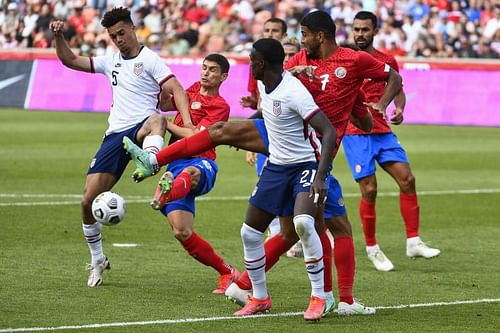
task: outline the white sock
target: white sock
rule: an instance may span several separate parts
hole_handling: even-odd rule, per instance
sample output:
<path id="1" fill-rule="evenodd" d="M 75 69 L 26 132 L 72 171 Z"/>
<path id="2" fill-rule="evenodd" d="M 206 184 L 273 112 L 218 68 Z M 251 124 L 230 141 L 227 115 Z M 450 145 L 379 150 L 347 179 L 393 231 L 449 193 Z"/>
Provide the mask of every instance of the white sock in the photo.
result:
<path id="1" fill-rule="evenodd" d="M 311 216 L 306 214 L 302 214 L 294 217 L 293 221 L 298 235 L 299 235 L 303 247 L 304 259 L 307 271 L 311 284 L 312 291 L 311 295 L 325 299 L 324 286 L 324 274 L 323 253 L 320 238 L 315 229 L 314 222 L 314 218 Z"/>
<path id="2" fill-rule="evenodd" d="M 366 246 L 366 250 L 367 254 L 371 254 L 375 252 L 380 250 L 379 245 L 377 244 L 373 246 Z"/>
<path id="3" fill-rule="evenodd" d="M 269 232 L 270 236 L 272 236 L 277 235 L 280 231 L 280 222 L 278 217 L 275 217 L 271 222 L 269 226 Z"/>
<path id="4" fill-rule="evenodd" d="M 164 143 L 164 139 L 163 136 L 157 135 L 149 135 L 144 138 L 142 148 L 146 151 L 151 152 L 155 154 L 159 152 L 162 148 Z"/>
<path id="5" fill-rule="evenodd" d="M 263 233 L 251 227 L 244 223 L 241 229 L 241 235 L 244 247 L 244 260 L 245 266 L 252 284 L 253 296 L 258 299 L 264 299 L 268 297 L 265 270 L 266 260 L 264 246 Z"/>
<path id="6" fill-rule="evenodd" d="M 408 238 L 407 238 L 406 242 L 407 248 L 413 247 L 417 245 L 421 240 L 419 236 L 414 237 Z"/>
<path id="7" fill-rule="evenodd" d="M 94 266 L 99 263 L 103 261 L 105 257 L 103 253 L 102 241 L 101 236 L 101 231 L 102 225 L 97 222 L 91 225 L 83 224 L 82 225 L 83 232 L 90 250 L 91 256 L 91 265 Z"/>

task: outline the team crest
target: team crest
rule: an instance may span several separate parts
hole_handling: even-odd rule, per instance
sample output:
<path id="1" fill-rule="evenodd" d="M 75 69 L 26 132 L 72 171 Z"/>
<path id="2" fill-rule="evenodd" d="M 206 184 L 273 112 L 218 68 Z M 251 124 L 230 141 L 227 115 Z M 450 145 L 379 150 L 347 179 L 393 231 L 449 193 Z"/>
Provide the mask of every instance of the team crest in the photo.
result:
<path id="1" fill-rule="evenodd" d="M 144 66 L 142 62 L 138 63 L 135 63 L 134 66 L 134 74 L 136 74 L 138 76 L 142 74 L 144 70 Z"/>
<path id="2" fill-rule="evenodd" d="M 281 107 L 281 102 L 279 101 L 273 101 L 273 113 L 277 116 L 279 116 L 281 113 L 282 112 Z"/>
<path id="3" fill-rule="evenodd" d="M 196 110 L 196 109 L 200 109 L 201 107 L 201 103 L 196 101 L 191 104 L 191 109 Z"/>
<path id="4" fill-rule="evenodd" d="M 347 70 L 343 67 L 337 67 L 335 70 L 335 74 L 337 78 L 342 79 L 347 75 Z"/>
<path id="5" fill-rule="evenodd" d="M 362 169 L 362 166 L 360 164 L 356 164 L 355 168 L 355 172 L 358 173 L 360 173 Z"/>

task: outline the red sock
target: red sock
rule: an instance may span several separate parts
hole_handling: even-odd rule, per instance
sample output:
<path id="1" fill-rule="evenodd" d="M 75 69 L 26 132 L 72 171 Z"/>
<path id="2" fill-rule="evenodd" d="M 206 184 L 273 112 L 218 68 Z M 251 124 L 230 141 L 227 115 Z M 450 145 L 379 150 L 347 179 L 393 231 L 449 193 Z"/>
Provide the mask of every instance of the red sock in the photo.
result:
<path id="1" fill-rule="evenodd" d="M 400 193 L 400 209 L 405 225 L 407 238 L 416 237 L 419 235 L 419 207 L 418 203 L 417 194 L 406 194 Z"/>
<path id="2" fill-rule="evenodd" d="M 266 272 L 277 263 L 281 255 L 282 255 L 292 247 L 278 234 L 267 240 L 264 245 L 265 249 L 266 261 L 266 265 L 265 270 Z M 252 288 L 251 282 L 246 269 L 240 276 L 236 283 L 241 289 L 248 290 Z"/>
<path id="3" fill-rule="evenodd" d="M 322 233 L 321 232 L 320 238 L 323 250 L 324 275 L 324 292 L 332 292 L 332 249 L 330 240 L 327 233 L 327 229 L 326 227 Z"/>
<path id="4" fill-rule="evenodd" d="M 191 136 L 181 139 L 170 145 L 164 148 L 157 153 L 156 156 L 159 166 L 162 166 L 179 159 L 198 155 L 210 149 L 215 147 L 210 137 L 208 130 L 203 130 Z"/>
<path id="5" fill-rule="evenodd" d="M 360 201 L 359 210 L 360 218 L 362 223 L 365 240 L 367 246 L 373 246 L 377 244 L 376 237 L 376 215 L 375 202 L 371 202 L 361 199 Z"/>
<path id="6" fill-rule="evenodd" d="M 216 270 L 222 275 L 231 273 L 230 265 L 226 264 L 222 258 L 218 255 L 210 244 L 205 240 L 199 236 L 194 232 L 192 232 L 192 235 L 187 239 L 181 243 L 187 252 L 195 259 L 205 265 L 212 267 Z"/>
<path id="7" fill-rule="evenodd" d="M 340 301 L 345 302 L 349 304 L 353 304 L 353 286 L 355 270 L 355 260 L 354 245 L 352 237 L 341 237 L 333 239 L 335 243 L 334 254 L 334 260 L 337 271 L 337 275 L 339 294 Z"/>
<path id="8" fill-rule="evenodd" d="M 191 177 L 189 173 L 185 172 L 181 172 L 174 180 L 172 186 L 172 188 L 168 196 L 168 200 L 170 201 L 174 201 L 178 199 L 186 197 L 189 192 L 190 192 L 192 183 Z"/>

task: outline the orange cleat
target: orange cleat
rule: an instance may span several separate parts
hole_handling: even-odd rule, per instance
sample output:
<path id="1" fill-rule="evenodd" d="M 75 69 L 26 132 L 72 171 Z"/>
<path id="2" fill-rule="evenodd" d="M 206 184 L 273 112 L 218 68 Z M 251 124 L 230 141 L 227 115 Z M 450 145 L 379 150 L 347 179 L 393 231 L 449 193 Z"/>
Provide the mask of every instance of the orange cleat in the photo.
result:
<path id="1" fill-rule="evenodd" d="M 162 175 L 156 188 L 155 193 L 151 202 L 151 206 L 154 210 L 158 210 L 162 209 L 165 204 L 167 203 L 170 192 L 172 187 L 173 181 L 173 174 L 167 171 Z"/>
<path id="2" fill-rule="evenodd" d="M 323 299 L 319 297 L 313 296 L 311 296 L 309 305 L 307 309 L 304 313 L 304 319 L 307 321 L 319 321 L 321 318 L 326 306 L 326 299 Z"/>
<path id="3" fill-rule="evenodd" d="M 240 272 L 234 268 L 232 268 L 230 274 L 226 274 L 218 276 L 218 288 L 214 289 L 213 292 L 215 294 L 219 294 L 224 295 L 226 290 L 233 282 L 237 281 L 240 275 Z"/>
<path id="4" fill-rule="evenodd" d="M 260 313 L 265 313 L 269 312 L 269 311 L 272 306 L 272 301 L 270 297 L 268 296 L 267 298 L 263 299 L 257 299 L 249 295 L 248 298 L 248 302 L 242 309 L 238 311 L 233 314 L 235 316 L 247 316 L 254 315 Z"/>

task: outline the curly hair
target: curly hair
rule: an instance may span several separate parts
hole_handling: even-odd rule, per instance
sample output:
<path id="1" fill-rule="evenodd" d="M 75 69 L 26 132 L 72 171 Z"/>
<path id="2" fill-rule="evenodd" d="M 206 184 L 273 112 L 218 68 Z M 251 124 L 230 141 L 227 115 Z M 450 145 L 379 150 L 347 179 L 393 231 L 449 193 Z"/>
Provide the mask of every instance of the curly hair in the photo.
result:
<path id="1" fill-rule="evenodd" d="M 133 25 L 130 12 L 129 9 L 122 7 L 117 7 L 119 8 L 114 8 L 110 11 L 105 13 L 102 20 L 101 21 L 101 25 L 106 28 L 108 28 L 122 21 L 123 22 L 130 25 Z"/>

